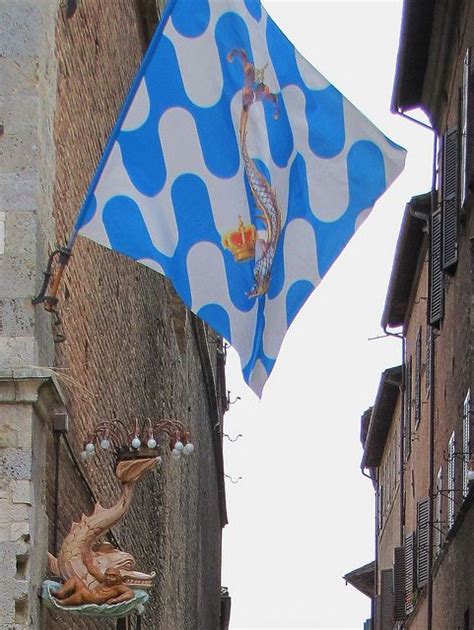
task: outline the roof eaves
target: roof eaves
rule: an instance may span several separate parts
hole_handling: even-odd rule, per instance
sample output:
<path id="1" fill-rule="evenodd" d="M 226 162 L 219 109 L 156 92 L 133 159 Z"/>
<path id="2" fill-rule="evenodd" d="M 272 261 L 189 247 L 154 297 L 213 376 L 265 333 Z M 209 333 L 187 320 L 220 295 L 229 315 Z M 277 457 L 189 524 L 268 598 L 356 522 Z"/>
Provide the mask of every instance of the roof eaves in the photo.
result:
<path id="1" fill-rule="evenodd" d="M 401 112 L 413 109 L 422 105 L 422 97 L 425 78 L 428 62 L 435 4 L 434 0 L 404 0 L 402 17 L 401 30 L 392 97 L 391 109 L 395 112 Z"/>
<path id="2" fill-rule="evenodd" d="M 399 395 L 402 381 L 402 365 L 389 368 L 382 373 L 375 401 L 372 412 L 361 464 L 361 469 L 372 468 L 378 466 L 383 452 L 392 421 L 394 412 Z"/>
<path id="3" fill-rule="evenodd" d="M 368 597 L 372 598 L 374 594 L 375 562 L 373 561 L 350 572 L 343 576 L 343 579 Z"/>
<path id="4" fill-rule="evenodd" d="M 361 417 L 360 438 L 363 449 L 364 448 L 367 438 L 371 415 L 372 415 L 373 407 L 370 407 L 366 410 L 365 410 Z"/>
<path id="5" fill-rule="evenodd" d="M 426 227 L 431 207 L 431 193 L 427 193 L 412 198 L 406 205 L 401 227 L 396 247 L 381 323 L 383 329 L 400 327 L 404 324 L 414 282 L 417 276 L 418 265 L 420 257 L 424 250 Z"/>

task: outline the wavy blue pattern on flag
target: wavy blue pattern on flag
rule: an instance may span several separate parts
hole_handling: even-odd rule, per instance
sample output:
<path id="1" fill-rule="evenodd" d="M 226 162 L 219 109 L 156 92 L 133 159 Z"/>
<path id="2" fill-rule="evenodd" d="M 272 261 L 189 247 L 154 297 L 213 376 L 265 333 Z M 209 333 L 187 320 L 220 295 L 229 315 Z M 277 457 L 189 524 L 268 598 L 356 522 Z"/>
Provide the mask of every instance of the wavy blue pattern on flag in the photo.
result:
<path id="1" fill-rule="evenodd" d="M 259 396 L 274 366 L 286 331 L 305 302 L 379 198 L 404 167 L 405 151 L 387 138 L 333 86 L 300 55 L 257 0 L 170 0 L 116 125 L 76 223 L 77 232 L 169 276 L 185 304 L 233 345 L 240 355 L 244 378 Z"/>

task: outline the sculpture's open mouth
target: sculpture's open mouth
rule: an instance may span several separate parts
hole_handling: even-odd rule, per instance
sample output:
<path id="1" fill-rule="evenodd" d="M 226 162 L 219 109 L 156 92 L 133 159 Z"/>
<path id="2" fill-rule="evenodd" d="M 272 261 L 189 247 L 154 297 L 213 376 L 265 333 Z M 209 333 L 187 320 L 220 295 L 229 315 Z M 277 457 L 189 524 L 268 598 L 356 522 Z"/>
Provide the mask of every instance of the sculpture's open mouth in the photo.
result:
<path id="1" fill-rule="evenodd" d="M 146 473 L 154 468 L 158 462 L 158 458 L 156 456 L 152 457 L 142 458 L 119 461 L 116 467 L 115 473 L 117 477 L 123 484 L 128 483 L 126 484 L 134 483 L 140 480 Z"/>
<path id="2" fill-rule="evenodd" d="M 156 573 L 148 574 L 134 571 L 120 570 L 120 572 L 125 584 L 130 587 L 135 587 L 144 589 L 153 587 L 153 583 Z"/>

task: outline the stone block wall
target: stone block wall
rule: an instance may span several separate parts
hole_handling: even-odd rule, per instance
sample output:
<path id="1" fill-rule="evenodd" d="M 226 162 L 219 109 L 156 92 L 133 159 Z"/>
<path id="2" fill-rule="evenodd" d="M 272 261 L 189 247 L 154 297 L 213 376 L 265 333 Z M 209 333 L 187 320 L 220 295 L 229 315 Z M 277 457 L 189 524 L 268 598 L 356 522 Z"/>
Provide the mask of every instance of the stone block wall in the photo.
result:
<path id="1" fill-rule="evenodd" d="M 45 534 L 47 525 L 44 497 L 46 464 L 45 425 L 56 409 L 62 407 L 62 398 L 59 390 L 46 372 L 41 373 L 37 370 L 7 370 L 0 372 L 0 554 L 2 570 L 0 576 L 0 628 L 40 628 L 42 615 L 38 595 L 45 573 L 47 542 Z"/>
<path id="2" fill-rule="evenodd" d="M 0 364 L 0 566 L 0 628 L 40 628 L 38 589 L 43 578 L 46 553 L 44 538 L 46 520 L 44 510 L 44 468 L 42 462 L 44 447 L 39 390 L 50 377 L 37 367 L 51 361 L 52 349 L 49 317 L 33 308 L 31 301 L 42 281 L 41 271 L 54 238 L 51 216 L 55 161 L 52 126 L 56 95 L 56 66 L 54 52 L 56 1 L 6 0 L 0 4 Z"/>
<path id="3" fill-rule="evenodd" d="M 54 53 L 54 37 L 57 2 L 50 0 L 39 3 L 34 0 L 7 0 L 0 5 L 0 199 L 0 355 L 2 366 L 24 367 L 51 361 L 49 318 L 33 309 L 31 300 L 42 280 L 41 270 L 48 250 L 54 242 L 53 225 L 51 219 L 52 195 L 55 166 L 55 150 L 52 134 L 52 120 L 56 96 L 56 65 Z"/>

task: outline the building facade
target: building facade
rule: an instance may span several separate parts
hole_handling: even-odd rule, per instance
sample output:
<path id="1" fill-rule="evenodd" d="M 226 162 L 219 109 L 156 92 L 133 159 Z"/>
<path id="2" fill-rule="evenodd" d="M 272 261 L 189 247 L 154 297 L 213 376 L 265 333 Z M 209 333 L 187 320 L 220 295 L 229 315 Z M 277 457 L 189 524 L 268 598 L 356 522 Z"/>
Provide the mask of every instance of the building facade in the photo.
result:
<path id="1" fill-rule="evenodd" d="M 132 423 L 137 419 L 168 417 L 181 420 L 190 430 L 196 453 L 184 461 L 173 461 L 166 452 L 161 466 L 138 484 L 130 513 L 110 532 L 111 542 L 135 556 L 138 570 L 158 574 L 143 616 L 117 621 L 101 621 L 100 628 L 147 628 L 157 630 L 213 630 L 228 625 L 230 597 L 222 604 L 220 576 L 222 527 L 227 523 L 222 452 L 222 420 L 227 404 L 222 340 L 183 307 L 165 277 L 83 239 L 78 239 L 61 284 L 56 315 L 31 302 L 40 292 L 50 253 L 67 242 L 75 217 L 126 94 L 158 19 L 163 2 L 156 0 L 118 0 L 113 2 L 6 0 L 0 8 L 0 380 L 0 628 L 97 628 L 97 621 L 46 610 L 37 595 L 47 574 L 47 552 L 56 553 L 73 522 L 90 513 L 96 501 L 108 507 L 120 495 L 111 457 L 106 452 L 85 463 L 79 456 L 95 423 L 114 419 Z"/>
<path id="2" fill-rule="evenodd" d="M 392 107 L 398 114 L 411 116 L 411 110 L 420 108 L 427 114 L 434 138 L 432 190 L 410 200 L 406 208 L 399 237 L 382 320 L 383 330 L 400 338 L 402 362 L 398 387 L 387 380 L 390 369 L 384 373 L 374 407 L 363 415 L 363 423 L 369 424 L 364 436 L 363 470 L 370 471 L 376 491 L 376 555 L 374 577 L 372 627 L 381 630 L 401 628 L 444 630 L 450 628 L 471 629 L 474 623 L 474 514 L 472 414 L 473 356 L 474 240 L 472 158 L 474 116 L 473 111 L 474 84 L 472 54 L 474 43 L 474 6 L 468 1 L 425 2 L 405 0 Z"/>

